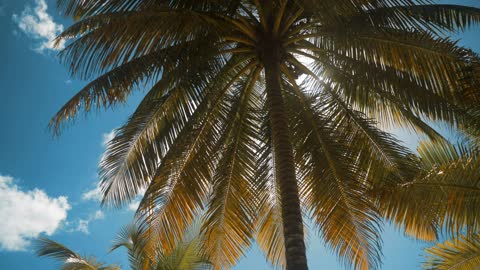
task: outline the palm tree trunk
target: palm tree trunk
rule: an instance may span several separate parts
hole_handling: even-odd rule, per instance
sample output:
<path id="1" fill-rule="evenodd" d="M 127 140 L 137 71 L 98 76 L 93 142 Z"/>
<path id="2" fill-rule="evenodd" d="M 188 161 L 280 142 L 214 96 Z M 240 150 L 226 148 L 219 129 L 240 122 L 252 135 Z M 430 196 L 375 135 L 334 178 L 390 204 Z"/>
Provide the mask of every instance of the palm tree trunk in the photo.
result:
<path id="1" fill-rule="evenodd" d="M 293 150 L 289 134 L 287 115 L 281 90 L 280 81 L 280 50 L 277 42 L 272 39 L 272 42 L 267 42 L 262 56 L 265 70 L 266 83 L 267 105 L 269 109 L 269 113 L 275 164 L 275 177 L 280 189 L 283 225 L 287 270 L 307 270 L 306 250 L 304 240 L 303 224 L 301 212 L 298 188 L 296 178 Z"/>

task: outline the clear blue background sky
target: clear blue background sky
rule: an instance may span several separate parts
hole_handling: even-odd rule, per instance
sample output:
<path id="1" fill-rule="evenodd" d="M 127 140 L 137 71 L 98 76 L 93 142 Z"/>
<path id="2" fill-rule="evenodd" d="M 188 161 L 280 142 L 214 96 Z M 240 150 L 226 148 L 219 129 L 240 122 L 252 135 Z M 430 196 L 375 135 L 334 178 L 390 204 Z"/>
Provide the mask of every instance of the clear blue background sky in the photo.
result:
<path id="1" fill-rule="evenodd" d="M 114 109 L 91 114 L 86 118 L 81 116 L 74 125 L 66 129 L 61 137 L 54 139 L 46 125 L 55 111 L 86 83 L 72 79 L 56 57 L 56 51 L 51 49 L 48 40 L 63 27 L 69 26 L 69 21 L 58 14 L 53 0 L 0 0 L 0 32 L 2 37 L 0 46 L 0 269 L 56 269 L 57 264 L 48 259 L 38 258 L 33 254 L 29 242 L 33 236 L 48 234 L 52 238 L 83 254 L 95 256 L 110 263 L 120 263 L 127 269 L 128 261 L 124 252 L 106 253 L 112 240 L 121 226 L 129 222 L 133 215 L 130 209 L 101 209 L 93 191 L 97 182 L 97 164 L 104 149 L 103 142 L 106 135 L 125 121 L 141 98 L 143 92 L 137 92 L 126 105 Z M 422 260 L 421 250 L 430 244 L 408 239 L 387 225 L 383 234 L 383 270 L 419 269 Z M 308 238 L 308 257 L 310 269 L 343 269 L 332 252 L 324 248 L 321 241 L 312 229 Z M 261 253 L 254 246 L 235 268 L 239 270 L 250 269 L 270 269 Z M 461 43 L 480 52 L 479 30 L 472 31 L 458 36 L 462 38 Z M 412 149 L 416 147 L 416 137 L 399 131 L 398 136 Z M 449 2 L 480 7 L 480 1 Z"/>

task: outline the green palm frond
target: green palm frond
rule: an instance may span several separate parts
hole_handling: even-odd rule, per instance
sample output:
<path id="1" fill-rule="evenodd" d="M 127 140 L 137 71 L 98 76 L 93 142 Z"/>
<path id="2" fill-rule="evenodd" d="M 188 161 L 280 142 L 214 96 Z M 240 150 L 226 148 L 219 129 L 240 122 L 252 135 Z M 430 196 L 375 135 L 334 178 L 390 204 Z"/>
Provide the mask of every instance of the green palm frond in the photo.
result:
<path id="1" fill-rule="evenodd" d="M 199 226 L 193 225 L 186 230 L 184 238 L 177 241 L 173 250 L 167 253 L 157 249 L 153 250 L 147 250 L 150 248 L 148 238 L 148 228 L 144 227 L 137 221 L 123 227 L 117 235 L 112 246 L 111 251 L 123 247 L 127 249 L 128 254 L 131 265 L 131 269 L 136 270 L 203 270 L 212 269 L 210 261 L 201 248 L 201 244 L 204 240 L 200 232 Z"/>
<path id="2" fill-rule="evenodd" d="M 439 243 L 435 246 L 426 249 L 426 260 L 423 264 L 423 269 L 450 270 L 472 270 L 480 268 L 480 239 L 478 235 L 472 235 L 470 236 L 462 236 L 448 240 L 442 243 Z"/>
<path id="3" fill-rule="evenodd" d="M 153 270 L 151 263 L 156 259 L 148 256 L 151 255 L 147 250 L 148 248 L 146 238 L 146 232 L 145 228 L 140 225 L 137 220 L 122 227 L 120 231 L 117 235 L 112 244 L 110 251 L 111 252 L 120 248 L 126 248 L 130 265 L 132 270 Z"/>
<path id="4" fill-rule="evenodd" d="M 202 244 L 205 240 L 203 235 L 201 234 L 199 226 L 195 225 L 188 229 L 185 238 L 178 242 L 177 247 L 171 252 L 167 254 L 159 254 L 158 256 L 155 270 L 208 270 L 213 269 L 212 264 L 208 256 L 203 251 Z"/>
<path id="5" fill-rule="evenodd" d="M 39 256 L 43 256 L 50 257 L 62 262 L 61 270 L 118 270 L 121 268 L 119 266 L 111 265 L 105 265 L 102 263 L 97 261 L 97 259 L 93 257 L 84 257 L 79 255 L 61 244 L 49 239 L 45 238 L 40 238 L 35 241 L 34 247 L 35 245 L 36 254 Z"/>
<path id="6" fill-rule="evenodd" d="M 208 183 L 212 174 L 211 170 L 216 165 L 217 155 L 217 149 L 224 146 L 218 143 L 221 138 L 222 131 L 227 125 L 230 116 L 237 111 L 232 110 L 231 101 L 228 97 L 228 90 L 233 78 L 244 75 L 253 66 L 249 64 L 231 74 L 227 74 L 222 78 L 218 78 L 217 82 L 225 81 L 212 90 L 212 103 L 203 102 L 194 117 L 182 131 L 164 158 L 145 194 L 139 208 L 148 210 L 158 204 L 162 207 L 146 215 L 146 221 L 154 223 L 159 236 L 171 244 L 163 247 L 172 247 L 172 243 L 192 221 L 196 211 L 200 209 L 204 200 L 206 200 Z M 188 182 L 192 178 L 198 180 L 194 183 Z"/>
<path id="7" fill-rule="evenodd" d="M 82 107 L 87 111 L 94 109 L 107 108 L 126 101 L 131 92 L 136 89 L 146 85 L 157 78 L 161 72 L 169 71 L 169 73 L 179 72 L 186 68 L 177 66 L 186 62 L 193 63 L 194 59 L 186 57 L 180 60 L 175 54 L 179 52 L 198 49 L 198 47 L 206 46 L 205 40 L 197 42 L 189 42 L 160 49 L 129 61 L 120 67 L 116 67 L 109 70 L 104 74 L 91 82 L 77 93 L 72 99 L 70 99 L 52 119 L 49 125 L 57 132 L 59 132 L 62 122 L 74 119 L 77 114 Z M 166 91 L 167 86 L 175 82 L 173 78 L 169 77 L 168 79 L 163 79 L 158 87 L 153 88 Z M 148 76 L 149 80 L 145 80 Z M 164 65 L 164 68 L 159 68 Z"/>
<path id="8" fill-rule="evenodd" d="M 401 11 L 401 12 L 411 16 L 416 19 L 431 25 L 441 30 L 456 31 L 463 31 L 480 22 L 480 9 L 472 7 L 456 5 L 419 5 L 411 7 L 398 7 Z"/>

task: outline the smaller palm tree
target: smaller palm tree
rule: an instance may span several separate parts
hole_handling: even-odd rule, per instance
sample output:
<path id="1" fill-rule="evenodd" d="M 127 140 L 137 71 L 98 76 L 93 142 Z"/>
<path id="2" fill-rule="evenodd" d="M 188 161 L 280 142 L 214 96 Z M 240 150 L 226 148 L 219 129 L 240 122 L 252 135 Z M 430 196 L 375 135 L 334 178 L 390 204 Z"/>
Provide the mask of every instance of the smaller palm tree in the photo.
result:
<path id="1" fill-rule="evenodd" d="M 89 257 L 82 256 L 78 254 L 61 244 L 52 240 L 45 238 L 40 238 L 35 242 L 36 254 L 39 256 L 45 256 L 54 258 L 63 263 L 60 269 L 63 270 L 118 270 L 121 268 L 116 265 L 104 265 L 104 263 L 98 262 L 98 260 L 94 257 L 89 256 Z"/>
<path id="2" fill-rule="evenodd" d="M 177 243 L 176 248 L 171 252 L 167 254 L 159 252 L 152 252 L 152 248 L 146 245 L 148 242 L 143 238 L 144 232 L 135 222 L 124 227 L 117 236 L 110 251 L 123 247 L 127 248 L 131 269 L 134 270 L 205 270 L 210 269 L 210 263 L 201 251 L 201 240 L 199 235 L 194 235 L 195 230 L 190 229 L 185 238 Z M 121 270 L 120 266 L 114 265 L 106 265 L 95 258 L 91 256 L 87 257 L 81 256 L 58 242 L 45 238 L 39 238 L 36 242 L 35 246 L 37 255 L 51 257 L 56 259 L 62 263 L 61 270 Z"/>
<path id="3" fill-rule="evenodd" d="M 155 246 L 151 246 L 152 242 L 146 240 L 144 227 L 139 226 L 138 223 L 132 223 L 123 227 L 118 234 L 110 251 L 123 247 L 127 249 L 132 270 L 206 270 L 211 268 L 211 265 L 207 258 L 201 250 L 202 237 L 198 226 L 193 226 L 189 228 L 184 238 L 176 243 L 175 248 L 167 254 L 161 252 L 159 247 Z"/>

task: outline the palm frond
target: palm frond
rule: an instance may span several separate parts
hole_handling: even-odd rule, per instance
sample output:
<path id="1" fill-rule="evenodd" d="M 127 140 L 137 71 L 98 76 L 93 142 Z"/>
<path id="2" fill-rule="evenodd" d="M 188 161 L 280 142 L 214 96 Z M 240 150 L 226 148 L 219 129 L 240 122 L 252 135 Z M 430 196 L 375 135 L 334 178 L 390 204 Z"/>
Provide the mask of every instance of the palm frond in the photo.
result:
<path id="1" fill-rule="evenodd" d="M 271 142 L 267 139 L 265 143 L 258 153 L 259 159 L 259 165 L 257 165 L 257 173 L 255 178 L 257 183 L 257 190 L 259 190 L 258 201 L 259 204 L 255 227 L 257 232 L 256 239 L 258 245 L 265 255 L 268 261 L 277 269 L 284 269 L 286 264 L 285 259 L 285 255 L 284 236 L 280 194 L 278 185 L 273 173 L 273 162 Z M 265 131 L 268 134 L 268 121 L 264 121 Z M 266 139 L 269 136 L 265 135 Z"/>
<path id="2" fill-rule="evenodd" d="M 421 31 L 427 29 L 435 33 L 440 34 L 447 31 L 450 32 L 463 31 L 480 22 L 480 10 L 476 8 L 472 7 L 458 5 L 426 4 L 414 4 L 416 5 L 392 6 L 372 9 L 351 18 L 350 25 L 369 24 L 378 27 L 385 27 L 393 29 L 401 29 L 407 31 L 414 29 Z"/>
<path id="3" fill-rule="evenodd" d="M 204 253 L 202 249 L 202 242 L 204 241 L 204 237 L 200 232 L 199 226 L 194 225 L 186 231 L 186 236 L 178 242 L 175 249 L 171 252 L 167 254 L 159 254 L 158 256 L 155 270 L 208 270 L 213 269 L 212 265 L 208 258 Z"/>
<path id="4" fill-rule="evenodd" d="M 208 98 L 214 94 L 207 94 L 212 87 L 228 89 L 229 81 L 221 78 L 234 78 L 245 70 L 245 62 L 250 58 L 246 57 L 233 58 L 225 69 L 218 75 L 214 65 L 212 69 L 212 80 L 216 80 L 215 86 L 198 84 L 196 80 L 204 81 L 210 78 L 200 78 L 195 75 L 197 69 L 190 69 L 191 75 L 188 79 L 176 82 L 179 75 L 186 72 L 189 67 L 180 68 L 161 79 L 149 93 L 128 122 L 118 130 L 115 137 L 108 146 L 101 163 L 100 173 L 103 180 L 103 185 L 105 193 L 104 201 L 116 205 L 121 205 L 134 197 L 140 189 L 145 188 L 154 175 L 160 161 L 167 153 L 183 129 L 187 126 L 187 130 L 192 129 L 209 105 Z M 197 116 L 189 120 L 195 112 Z M 207 68 L 204 63 L 202 70 Z"/>
<path id="5" fill-rule="evenodd" d="M 296 132 L 294 138 L 304 138 L 305 142 L 295 142 L 295 146 L 299 167 L 299 174 L 302 178 L 303 184 L 301 195 L 308 210 L 319 229 L 322 238 L 332 249 L 336 251 L 346 265 L 352 264 L 355 269 L 368 269 L 377 267 L 379 263 L 381 254 L 380 249 L 381 243 L 379 239 L 381 221 L 373 201 L 367 194 L 368 183 L 364 183 L 362 174 L 353 167 L 355 163 L 341 139 L 332 137 L 335 133 L 335 127 L 329 125 L 328 120 L 317 111 L 321 112 L 323 108 L 316 108 L 294 82 L 290 81 L 293 85 L 293 92 L 288 104 L 296 104 L 293 110 L 297 110 L 292 124 Z"/>
<path id="6" fill-rule="evenodd" d="M 469 236 L 462 236 L 448 240 L 442 243 L 439 243 L 435 246 L 426 249 L 426 260 L 423 264 L 423 269 L 452 270 L 454 269 L 459 270 L 472 270 L 477 269 L 480 265 L 480 239 L 478 235 L 473 235 Z"/>
<path id="7" fill-rule="evenodd" d="M 255 202 L 253 193 L 254 171 L 256 161 L 257 143 L 258 139 L 255 135 L 257 122 L 258 102 L 254 102 L 255 85 L 261 70 L 257 68 L 248 75 L 244 82 L 239 85 L 240 89 L 236 90 L 232 97 L 233 109 L 229 118 L 230 122 L 226 128 L 219 145 L 220 150 L 218 164 L 215 169 L 216 173 L 213 177 L 212 189 L 213 193 L 210 198 L 205 220 L 203 224 L 203 234 L 205 234 L 205 250 L 216 269 L 223 269 L 232 266 L 242 257 L 249 246 L 253 233 L 253 219 L 255 212 L 253 206 Z"/>
<path id="8" fill-rule="evenodd" d="M 225 117 L 231 110 L 230 101 L 226 98 L 232 79 L 241 76 L 255 66 L 251 63 L 244 66 L 232 74 L 226 74 L 218 78 L 217 83 L 222 82 L 211 92 L 212 98 L 207 102 L 202 103 L 190 120 L 187 126 L 178 137 L 174 144 L 163 159 L 145 194 L 140 206 L 140 210 L 148 223 L 153 221 L 153 226 L 160 237 L 170 244 L 163 244 L 164 248 L 171 248 L 174 240 L 178 238 L 193 219 L 196 213 L 201 207 L 208 193 L 209 180 L 218 157 L 215 156 L 217 143 L 229 119 Z M 152 212 L 156 206 L 162 206 Z M 191 178 L 196 180 L 191 182 Z"/>
<path id="9" fill-rule="evenodd" d="M 421 158 L 419 161 L 420 171 L 415 180 L 398 185 L 390 191 L 385 193 L 385 206 L 384 213 L 387 218 L 404 227 L 408 234 L 416 236 L 424 235 L 427 240 L 435 240 L 437 231 L 444 230 L 450 233 L 457 234 L 461 231 L 476 232 L 479 227 L 479 217 L 476 210 L 480 202 L 480 191 L 479 187 L 480 179 L 480 163 L 476 155 L 471 155 L 462 147 L 457 147 L 445 142 L 422 142 L 418 150 Z"/>
<path id="10" fill-rule="evenodd" d="M 193 66 L 197 63 L 191 56 L 196 54 L 197 47 L 205 46 L 205 40 L 196 42 L 188 42 L 184 44 L 174 45 L 136 58 L 113 68 L 88 84 L 83 88 L 61 108 L 51 120 L 49 126 L 58 134 L 64 122 L 73 120 L 79 112 L 83 109 L 87 112 L 92 109 L 109 108 L 121 103 L 125 103 L 133 90 L 153 84 L 158 84 L 158 77 L 161 72 L 166 72 L 175 74 L 179 70 L 184 70 L 186 67 L 177 67 L 180 65 L 186 66 L 186 64 Z M 167 79 L 163 79 L 159 86 L 152 88 L 155 90 L 159 89 L 165 91 L 166 86 L 175 82 L 170 75 Z M 184 55 L 179 57 L 180 52 Z"/>
<path id="11" fill-rule="evenodd" d="M 59 243 L 49 239 L 45 238 L 39 238 L 34 242 L 34 247 L 36 251 L 37 256 L 43 256 L 50 257 L 62 262 L 62 268 L 60 269 L 67 270 L 119 270 L 120 266 L 110 265 L 105 266 L 103 263 L 97 262 L 96 258 L 92 257 L 84 257 L 79 255 L 63 245 Z"/>

